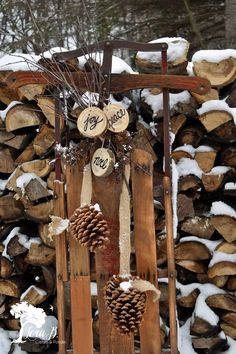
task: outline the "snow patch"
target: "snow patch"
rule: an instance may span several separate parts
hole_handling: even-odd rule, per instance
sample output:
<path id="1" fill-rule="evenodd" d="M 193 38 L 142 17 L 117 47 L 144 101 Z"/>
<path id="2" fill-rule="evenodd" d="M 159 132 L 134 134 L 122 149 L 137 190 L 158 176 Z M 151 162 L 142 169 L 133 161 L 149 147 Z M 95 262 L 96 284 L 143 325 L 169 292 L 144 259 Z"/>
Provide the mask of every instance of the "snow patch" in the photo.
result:
<path id="1" fill-rule="evenodd" d="M 232 217 L 236 219 L 236 213 L 235 209 L 234 209 L 225 203 L 221 201 L 217 201 L 219 202 L 213 202 L 210 211 L 210 213 L 214 215 L 224 215 Z"/>
<path id="2" fill-rule="evenodd" d="M 180 37 L 165 37 L 157 39 L 156 39 L 149 42 L 150 43 L 166 43 L 168 44 L 167 55 L 167 60 L 168 62 L 172 62 L 182 57 L 186 54 L 188 50 L 189 44 L 184 38 Z M 161 61 L 161 51 L 153 52 L 144 52 L 141 51 L 137 52 L 137 57 L 143 60 L 148 60 L 149 62 L 156 63 L 160 63 Z"/>
<path id="3" fill-rule="evenodd" d="M 178 183 L 179 177 L 178 170 L 176 164 L 174 160 L 172 160 L 172 199 L 173 217 L 173 235 L 175 239 L 177 236 L 178 219 L 177 210 L 177 201 L 178 187 Z"/>
<path id="4" fill-rule="evenodd" d="M 208 266 L 209 268 L 213 266 L 215 264 L 221 262 L 225 262 L 225 261 L 229 262 L 236 263 L 236 254 L 232 254 L 216 251 L 215 251 L 213 256 Z"/>
<path id="5" fill-rule="evenodd" d="M 178 173 L 179 177 L 183 176 L 187 176 L 191 174 L 196 176 L 201 179 L 203 172 L 200 168 L 196 161 L 192 159 L 188 158 L 181 158 L 178 162 L 176 166 L 177 166 Z"/>
<path id="6" fill-rule="evenodd" d="M 221 49 L 217 50 L 202 50 L 198 51 L 194 54 L 192 58 L 192 62 L 197 62 L 205 60 L 206 61 L 214 63 L 218 63 L 223 60 L 227 59 L 231 57 L 236 58 L 236 50 L 234 49 L 225 49 L 219 50 Z"/>
<path id="7" fill-rule="evenodd" d="M 216 166 L 209 172 L 204 174 L 207 175 L 221 175 L 226 173 L 232 168 L 225 166 Z"/>
<path id="8" fill-rule="evenodd" d="M 111 72 L 114 73 L 120 73 L 124 72 L 132 74 L 136 74 L 132 69 L 125 61 L 120 58 L 113 55 L 112 58 L 112 67 Z M 79 68 L 83 70 L 85 63 L 90 59 L 92 59 L 97 63 L 101 65 L 102 65 L 103 59 L 103 53 L 97 52 L 95 52 L 93 53 L 78 57 L 79 61 Z"/>
<path id="9" fill-rule="evenodd" d="M 15 53 L 16 54 L 6 54 L 0 58 L 0 71 L 34 71 L 38 70 L 38 66 L 37 62 L 41 59 L 41 55 L 37 55 L 23 54 L 24 53 L 19 54 Z"/>
<path id="10" fill-rule="evenodd" d="M 128 292 L 131 287 L 132 289 L 132 285 L 130 281 L 124 281 L 120 283 L 119 286 L 124 292 Z"/>
<path id="11" fill-rule="evenodd" d="M 163 94 L 161 93 L 157 95 L 152 95 L 149 89 L 145 89 L 143 90 L 142 91 L 141 96 L 147 104 L 151 106 L 153 112 L 157 112 L 163 109 Z M 178 103 L 190 102 L 191 96 L 187 90 L 175 94 L 174 93 L 170 93 L 169 98 L 169 103 L 170 109 L 172 109 L 176 108 Z"/>
<path id="12" fill-rule="evenodd" d="M 236 190 L 236 183 L 230 182 L 229 182 L 225 184 L 224 189 L 227 190 Z"/>
<path id="13" fill-rule="evenodd" d="M 27 249 L 30 249 L 32 243 L 33 244 L 42 244 L 42 242 L 40 238 L 38 237 L 32 237 L 30 238 L 29 236 L 21 234 L 18 234 L 18 239 L 19 243 Z"/>

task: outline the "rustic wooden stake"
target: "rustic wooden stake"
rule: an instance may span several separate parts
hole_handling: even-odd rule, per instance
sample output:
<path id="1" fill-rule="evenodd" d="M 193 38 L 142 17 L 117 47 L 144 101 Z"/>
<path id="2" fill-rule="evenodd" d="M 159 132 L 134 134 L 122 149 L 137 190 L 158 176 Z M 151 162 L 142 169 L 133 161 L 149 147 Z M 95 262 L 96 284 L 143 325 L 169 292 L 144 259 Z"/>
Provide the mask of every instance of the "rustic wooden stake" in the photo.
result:
<path id="1" fill-rule="evenodd" d="M 111 276 L 115 274 L 119 274 L 119 209 L 120 196 L 122 185 L 122 181 L 117 181 L 114 172 L 110 176 L 103 178 L 93 176 L 93 195 L 92 200 L 100 205 L 100 206 L 105 218 L 108 222 L 110 230 L 110 243 L 105 250 L 96 253 L 96 271 L 98 291 L 99 319 L 100 345 L 100 354 L 134 354 L 134 342 L 132 336 L 124 336 L 120 334 L 112 324 L 105 304 L 104 295 L 104 286 Z"/>
<path id="2" fill-rule="evenodd" d="M 132 168 L 133 209 L 134 217 L 134 224 L 135 246 L 137 273 L 141 278 L 149 281 L 157 287 L 157 271 L 156 248 L 156 241 L 154 223 L 153 189 L 153 162 L 150 154 L 140 149 L 135 149 L 131 156 Z M 152 298 L 153 294 L 147 293 L 147 302 L 143 322 L 140 328 L 141 353 L 146 354 L 161 354 L 160 324 L 159 307 L 159 302 L 153 303 Z"/>
<path id="3" fill-rule="evenodd" d="M 175 266 L 175 262 L 173 234 L 173 218 L 171 196 L 171 187 L 170 178 L 165 175 L 163 179 L 164 197 L 165 214 L 166 224 L 167 251 L 168 261 L 168 282 L 169 304 L 170 330 L 170 334 L 171 354 L 178 354 L 177 343 L 177 333 L 176 310 L 176 281 Z"/>
<path id="4" fill-rule="evenodd" d="M 64 232 L 56 236 L 56 261 L 57 283 L 57 301 L 58 323 L 58 345 L 60 354 L 66 354 L 66 329 L 65 306 L 65 291 L 64 286 L 66 281 L 68 281 L 67 258 L 67 249 L 66 232 Z M 62 218 L 65 218 L 65 204 L 64 183 L 56 180 L 54 182 L 54 193 L 55 197 L 54 210 L 54 214 Z"/>
<path id="5" fill-rule="evenodd" d="M 131 246 L 130 225 L 131 221 L 130 212 L 130 197 L 128 187 L 129 189 L 130 171 L 130 164 L 125 166 L 124 176 L 124 180 L 122 184 L 122 187 L 120 199 L 119 213 L 120 227 L 119 236 L 120 258 L 120 270 L 119 274 L 123 276 L 130 276 L 130 262 Z"/>
<path id="6" fill-rule="evenodd" d="M 71 292 L 71 307 L 72 329 L 72 334 L 73 354 L 93 354 L 92 322 L 91 297 L 90 290 L 90 276 L 89 253 L 87 249 L 79 245 L 79 243 L 69 235 L 70 259 L 71 274 L 70 272 Z M 75 209 L 79 207 L 81 203 L 81 196 L 84 164 L 83 160 L 75 166 L 67 167 L 66 179 L 67 181 L 67 200 L 68 218 L 72 215 Z"/>

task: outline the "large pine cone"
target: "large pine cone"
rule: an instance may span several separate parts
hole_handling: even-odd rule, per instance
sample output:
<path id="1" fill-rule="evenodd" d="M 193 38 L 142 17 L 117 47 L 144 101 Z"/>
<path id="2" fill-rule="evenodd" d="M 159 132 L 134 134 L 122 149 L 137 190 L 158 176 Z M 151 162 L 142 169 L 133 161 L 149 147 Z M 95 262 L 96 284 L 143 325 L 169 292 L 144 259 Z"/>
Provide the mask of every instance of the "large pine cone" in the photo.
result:
<path id="1" fill-rule="evenodd" d="M 137 279 L 137 277 L 124 278 L 117 276 L 113 276 L 107 283 L 105 287 L 105 300 L 108 311 L 111 315 L 118 330 L 123 334 L 128 334 L 135 331 L 139 326 L 142 320 L 145 310 L 146 294 L 134 288 L 128 284 L 129 280 Z"/>
<path id="2" fill-rule="evenodd" d="M 93 253 L 98 249 L 104 249 L 109 242 L 109 232 L 107 223 L 102 213 L 99 209 L 92 205 L 84 205 L 75 210 L 74 214 L 70 217 L 70 231 L 73 237 L 79 241 L 81 245 L 88 247 Z"/>

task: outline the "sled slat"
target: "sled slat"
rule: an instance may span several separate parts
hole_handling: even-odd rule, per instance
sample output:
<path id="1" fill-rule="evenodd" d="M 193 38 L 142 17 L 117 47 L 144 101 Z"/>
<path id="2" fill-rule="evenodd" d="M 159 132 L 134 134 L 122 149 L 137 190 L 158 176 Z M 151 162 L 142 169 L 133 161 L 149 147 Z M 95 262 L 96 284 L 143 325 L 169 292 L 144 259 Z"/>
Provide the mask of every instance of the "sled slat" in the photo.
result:
<path id="1" fill-rule="evenodd" d="M 104 251 L 100 251 L 96 253 L 96 271 L 98 290 L 99 320 L 100 346 L 100 354 L 134 354 L 134 344 L 132 336 L 128 337 L 129 336 L 120 335 L 112 324 L 110 317 L 105 306 L 104 297 L 104 287 L 108 279 L 115 274 L 119 274 L 119 203 L 122 184 L 122 181 L 117 181 L 114 173 L 108 177 L 102 178 L 93 176 L 93 194 L 92 201 L 98 203 L 109 225 L 110 231 L 110 243 Z"/>
<path id="2" fill-rule="evenodd" d="M 92 320 L 91 298 L 90 293 L 90 277 L 89 254 L 87 249 L 79 245 L 80 244 L 69 235 L 70 261 L 71 299 L 72 336 L 73 353 L 88 354 L 93 353 Z M 67 167 L 67 200 L 68 218 L 73 214 L 74 210 L 80 206 L 81 188 L 82 188 L 83 172 L 84 163 L 80 161 L 79 165 Z"/>
<path id="3" fill-rule="evenodd" d="M 153 162 L 150 154 L 140 149 L 135 149 L 131 156 L 132 164 L 132 177 L 133 199 L 134 229 L 135 243 L 136 261 L 137 273 L 141 278 L 149 281 L 157 287 L 157 271 L 156 248 L 156 243 L 154 223 L 153 187 Z M 144 354 L 161 354 L 160 326 L 159 307 L 159 302 L 153 303 L 152 298 L 152 294 L 147 293 L 147 308 L 140 329 L 141 353 Z"/>
<path id="4" fill-rule="evenodd" d="M 59 350 L 60 354 L 66 354 L 66 329 L 65 306 L 65 295 L 64 282 L 67 281 L 68 274 L 67 273 L 67 249 L 66 232 L 64 232 L 56 236 L 56 261 L 57 283 L 57 301 L 58 323 L 58 342 Z M 57 180 L 54 183 L 54 194 L 56 198 L 54 205 L 54 214 L 62 218 L 65 218 L 65 206 L 64 183 Z"/>

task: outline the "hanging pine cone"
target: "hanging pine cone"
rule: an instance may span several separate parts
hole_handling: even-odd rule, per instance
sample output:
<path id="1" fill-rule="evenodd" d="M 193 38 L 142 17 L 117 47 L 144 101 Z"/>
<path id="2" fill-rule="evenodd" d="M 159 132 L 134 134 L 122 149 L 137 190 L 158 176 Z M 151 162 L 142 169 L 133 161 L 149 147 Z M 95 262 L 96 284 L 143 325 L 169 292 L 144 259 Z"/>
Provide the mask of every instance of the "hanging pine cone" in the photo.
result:
<path id="1" fill-rule="evenodd" d="M 105 300 L 108 311 L 111 315 L 118 330 L 123 334 L 128 334 L 135 331 L 140 324 L 142 320 L 145 310 L 146 294 L 137 289 L 133 288 L 130 282 L 128 281 L 133 280 L 138 278 L 136 277 L 131 277 L 125 279 L 119 276 L 113 276 L 107 283 L 105 287 Z"/>
<path id="2" fill-rule="evenodd" d="M 109 241 L 109 232 L 107 223 L 100 209 L 93 205 L 84 205 L 75 210 L 74 214 L 70 217 L 70 231 L 73 237 L 79 241 L 81 245 L 88 247 L 90 251 L 95 252 L 96 250 L 105 248 Z"/>

